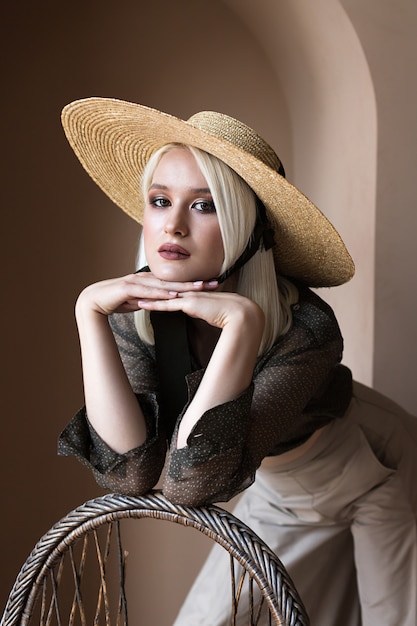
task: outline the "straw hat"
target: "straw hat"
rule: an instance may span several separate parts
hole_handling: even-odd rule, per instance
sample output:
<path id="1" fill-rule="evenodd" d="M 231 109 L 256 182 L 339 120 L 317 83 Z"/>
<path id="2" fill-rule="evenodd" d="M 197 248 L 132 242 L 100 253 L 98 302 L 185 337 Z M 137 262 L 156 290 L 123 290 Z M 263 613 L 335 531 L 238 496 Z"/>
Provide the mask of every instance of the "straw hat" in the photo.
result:
<path id="1" fill-rule="evenodd" d="M 143 170 L 152 153 L 166 143 L 183 143 L 197 147 L 221 159 L 244 179 L 265 205 L 268 217 L 275 232 L 274 256 L 278 273 L 301 280 L 312 287 L 339 285 L 349 280 L 354 275 L 354 264 L 340 236 L 320 210 L 278 172 L 282 167 L 279 159 L 271 147 L 248 126 L 226 115 L 209 111 L 197 113 L 186 121 L 148 107 L 115 99 L 89 98 L 69 103 L 62 112 L 62 122 L 68 141 L 88 174 L 117 205 L 140 224 L 143 216 L 143 201 L 141 193 L 141 181 Z"/>

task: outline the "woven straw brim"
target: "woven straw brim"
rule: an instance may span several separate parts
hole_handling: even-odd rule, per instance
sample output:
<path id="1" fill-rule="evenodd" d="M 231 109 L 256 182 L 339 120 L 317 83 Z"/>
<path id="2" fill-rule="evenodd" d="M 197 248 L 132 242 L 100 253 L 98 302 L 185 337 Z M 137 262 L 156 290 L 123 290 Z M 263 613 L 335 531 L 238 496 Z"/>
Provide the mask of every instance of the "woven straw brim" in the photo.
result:
<path id="1" fill-rule="evenodd" d="M 298 279 L 313 287 L 335 286 L 348 281 L 354 275 L 354 264 L 339 234 L 318 208 L 274 169 L 238 146 L 205 130 L 196 127 L 191 123 L 145 106 L 113 99 L 101 98 L 90 98 L 76 101 L 66 106 L 62 113 L 63 127 L 69 142 L 84 168 L 111 200 L 136 221 L 141 223 L 144 209 L 141 188 L 143 170 L 152 153 L 166 143 L 184 143 L 201 149 L 221 159 L 243 178 L 264 203 L 275 232 L 276 243 L 274 253 L 277 270 L 280 274 Z"/>

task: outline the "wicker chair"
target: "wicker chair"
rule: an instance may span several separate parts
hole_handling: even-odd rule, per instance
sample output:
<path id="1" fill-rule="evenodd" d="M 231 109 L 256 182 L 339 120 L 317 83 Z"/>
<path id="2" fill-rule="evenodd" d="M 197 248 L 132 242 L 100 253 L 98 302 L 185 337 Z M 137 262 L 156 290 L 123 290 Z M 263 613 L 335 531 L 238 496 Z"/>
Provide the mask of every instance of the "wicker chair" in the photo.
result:
<path id="1" fill-rule="evenodd" d="M 24 626 L 35 623 L 41 626 L 64 625 L 87 625 L 124 626 L 128 624 L 127 602 L 125 591 L 125 556 L 120 529 L 120 521 L 129 518 L 149 518 L 165 520 L 196 529 L 222 546 L 229 554 L 231 569 L 231 625 L 237 624 L 243 585 L 247 585 L 250 610 L 249 624 L 278 624 L 284 626 L 307 626 L 309 622 L 302 603 L 293 584 L 280 560 L 248 527 L 224 509 L 213 505 L 199 508 L 187 507 L 172 504 L 158 490 L 144 496 L 134 497 L 110 494 L 89 501 L 74 510 L 51 528 L 39 541 L 23 566 L 12 589 L 2 617 L 1 626 Z M 88 617 L 86 593 L 82 586 L 87 574 L 87 547 L 91 556 L 91 542 L 99 579 L 92 617 Z M 109 565 L 110 543 L 115 545 L 118 575 L 108 575 Z M 70 599 L 65 607 L 61 598 L 65 581 L 71 583 Z M 116 595 L 112 597 L 110 588 L 117 578 Z M 111 607 L 117 605 L 114 619 L 111 613 Z M 68 569 L 71 574 L 63 574 Z"/>

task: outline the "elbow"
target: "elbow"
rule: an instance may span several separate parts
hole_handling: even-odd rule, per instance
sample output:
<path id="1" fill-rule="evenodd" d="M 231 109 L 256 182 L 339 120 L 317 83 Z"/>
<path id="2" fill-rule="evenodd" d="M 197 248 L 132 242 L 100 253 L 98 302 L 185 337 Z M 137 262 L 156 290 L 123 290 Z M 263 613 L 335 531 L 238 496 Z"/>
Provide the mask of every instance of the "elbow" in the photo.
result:
<path id="1" fill-rule="evenodd" d="M 112 469 L 102 473 L 95 469 L 93 471 L 96 482 L 106 490 L 115 493 L 131 496 L 138 496 L 143 495 L 151 491 L 155 487 L 159 480 L 164 464 L 164 455 L 156 456 L 151 455 L 148 459 L 142 458 L 142 464 L 137 464 L 132 456 L 132 462 L 127 461 Z"/>
<path id="2" fill-rule="evenodd" d="M 108 492 L 117 493 L 128 496 L 139 496 L 144 495 L 153 489 L 157 482 L 159 477 L 154 478 L 149 476 L 145 479 L 141 476 L 129 476 L 121 477 L 111 473 L 105 475 L 99 474 L 95 472 L 95 480 L 100 486 Z"/>
<path id="3" fill-rule="evenodd" d="M 240 472 L 230 474 L 218 472 L 214 473 L 199 471 L 194 468 L 194 472 L 189 470 L 180 480 L 173 479 L 168 473 L 165 477 L 162 490 L 165 497 L 175 504 L 192 507 L 201 507 L 216 503 L 224 502 L 228 501 L 251 485 L 254 480 L 254 475 L 243 477 Z"/>

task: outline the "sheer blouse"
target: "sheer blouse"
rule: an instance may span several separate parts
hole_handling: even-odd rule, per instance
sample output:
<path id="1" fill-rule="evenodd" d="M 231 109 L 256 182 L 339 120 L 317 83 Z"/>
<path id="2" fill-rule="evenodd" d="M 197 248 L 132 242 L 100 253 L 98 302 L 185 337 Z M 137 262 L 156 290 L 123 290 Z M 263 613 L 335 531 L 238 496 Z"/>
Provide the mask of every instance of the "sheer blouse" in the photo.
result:
<path id="1" fill-rule="evenodd" d="M 58 452 L 62 455 L 74 455 L 92 470 L 98 483 L 107 490 L 128 494 L 144 494 L 155 486 L 163 472 L 162 491 L 173 502 L 195 506 L 228 500 L 254 482 L 256 471 L 264 457 L 281 454 L 305 442 L 313 432 L 345 413 L 352 395 L 352 382 L 350 370 L 341 364 L 343 341 L 333 310 L 315 293 L 305 288 L 300 290 L 300 300 L 293 308 L 293 322 L 289 331 L 278 339 L 270 350 L 258 358 L 250 387 L 237 398 L 206 411 L 195 425 L 184 448 L 176 449 L 176 436 L 181 418 L 194 395 L 204 374 L 194 362 L 194 370 L 187 377 L 188 401 L 177 421 L 172 440 L 168 441 L 158 402 L 159 384 L 154 347 L 141 341 L 136 331 L 133 314 L 114 314 L 109 319 L 128 378 L 139 402 L 147 424 L 147 438 L 144 444 L 124 454 L 115 453 L 97 434 L 90 423 L 84 406 L 71 420 L 59 437 Z"/>

